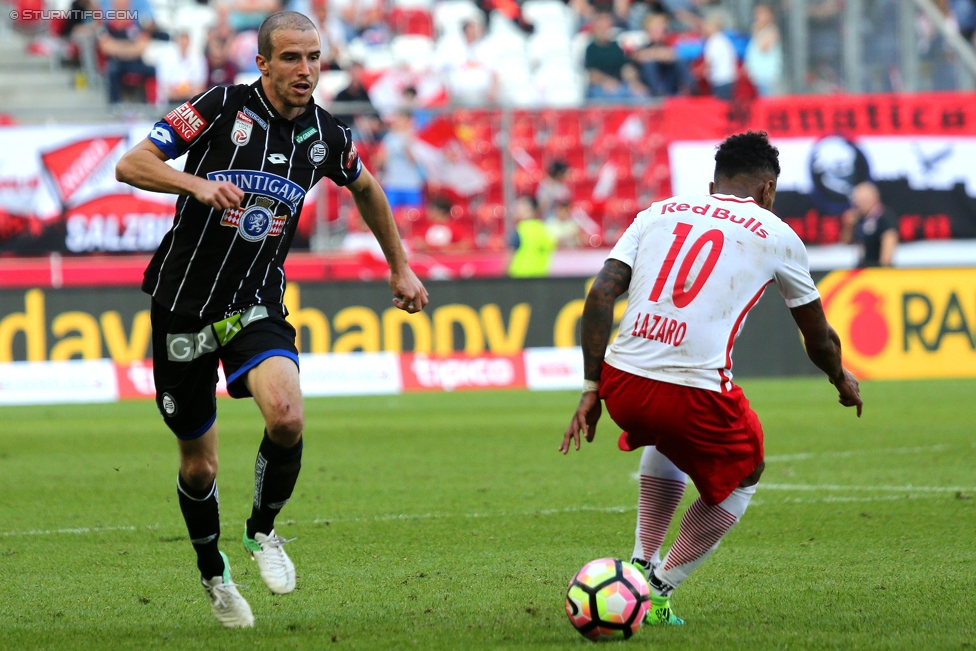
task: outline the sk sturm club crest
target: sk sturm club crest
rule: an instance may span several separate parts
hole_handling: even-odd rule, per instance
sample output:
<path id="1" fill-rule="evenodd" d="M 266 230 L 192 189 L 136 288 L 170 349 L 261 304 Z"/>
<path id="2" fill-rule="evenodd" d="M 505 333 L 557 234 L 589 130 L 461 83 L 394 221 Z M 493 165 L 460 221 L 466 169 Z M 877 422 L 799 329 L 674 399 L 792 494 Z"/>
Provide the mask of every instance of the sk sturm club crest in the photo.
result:
<path id="1" fill-rule="evenodd" d="M 239 111 L 231 134 L 231 139 L 234 144 L 239 147 L 245 146 L 249 142 L 254 123 L 252 119 L 244 113 Z"/>
<path id="2" fill-rule="evenodd" d="M 322 140 L 316 140 L 310 144 L 308 151 L 308 157 L 311 164 L 317 167 L 323 162 L 324 162 L 328 155 L 328 145 Z"/>
<path id="3" fill-rule="evenodd" d="M 221 225 L 236 228 L 240 237 L 249 242 L 258 242 L 269 236 L 281 236 L 288 217 L 295 214 L 298 206 L 305 195 L 305 191 L 297 184 L 280 176 L 266 172 L 246 170 L 227 170 L 207 173 L 208 180 L 229 181 L 246 192 L 241 208 L 224 209 L 221 219 Z"/>

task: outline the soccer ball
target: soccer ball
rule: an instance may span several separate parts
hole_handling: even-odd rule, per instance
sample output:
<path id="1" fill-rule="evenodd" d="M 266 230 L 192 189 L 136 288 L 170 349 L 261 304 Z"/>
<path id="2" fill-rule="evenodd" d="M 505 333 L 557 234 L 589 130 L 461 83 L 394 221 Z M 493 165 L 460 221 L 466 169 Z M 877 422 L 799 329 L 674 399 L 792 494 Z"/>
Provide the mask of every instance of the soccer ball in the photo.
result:
<path id="1" fill-rule="evenodd" d="M 628 639 L 641 627 L 650 604 L 650 588 L 643 572 L 632 564 L 611 558 L 604 558 L 590 562 L 583 566 L 570 582 L 566 598 L 566 611 L 571 623 L 584 636 L 592 640 L 603 640 L 617 638 Z"/>

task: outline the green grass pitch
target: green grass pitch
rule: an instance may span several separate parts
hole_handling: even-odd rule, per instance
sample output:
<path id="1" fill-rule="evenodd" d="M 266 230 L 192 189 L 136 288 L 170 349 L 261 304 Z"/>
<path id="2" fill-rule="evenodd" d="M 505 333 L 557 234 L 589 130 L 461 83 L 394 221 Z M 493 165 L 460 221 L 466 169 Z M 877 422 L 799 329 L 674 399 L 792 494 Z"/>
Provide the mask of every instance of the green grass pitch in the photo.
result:
<path id="1" fill-rule="evenodd" d="M 297 592 L 278 598 L 266 591 L 239 541 L 252 496 L 253 461 L 262 430 L 257 409 L 250 401 L 220 401 L 222 544 L 257 618 L 254 630 L 225 631 L 213 620 L 201 589 L 175 494 L 176 448 L 151 402 L 0 409 L 0 649 L 579 649 L 592 645 L 572 629 L 562 609 L 566 583 L 590 559 L 631 554 L 636 506 L 638 456 L 616 450 L 617 429 L 605 416 L 595 442 L 564 459 L 556 450 L 578 396 L 570 393 L 490 392 L 308 400 L 304 469 L 293 499 L 279 519 L 278 533 L 298 539 L 288 547 L 299 573 Z M 644 629 L 625 645 L 637 649 L 965 649 L 976 641 L 976 446 L 972 428 L 974 381 L 878 382 L 862 386 L 867 407 L 860 422 L 839 404 L 825 379 L 742 382 L 766 429 L 767 470 L 749 511 L 716 552 L 678 591 L 672 603 L 687 625 L 679 629 Z M 695 497 L 689 488 L 681 510 Z"/>

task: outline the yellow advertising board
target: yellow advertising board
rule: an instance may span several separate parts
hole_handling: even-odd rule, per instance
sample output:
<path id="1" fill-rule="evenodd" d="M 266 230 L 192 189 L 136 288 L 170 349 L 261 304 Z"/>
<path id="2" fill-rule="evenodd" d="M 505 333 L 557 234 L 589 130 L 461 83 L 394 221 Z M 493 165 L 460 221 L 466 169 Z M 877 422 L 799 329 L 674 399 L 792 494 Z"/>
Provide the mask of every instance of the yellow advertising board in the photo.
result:
<path id="1" fill-rule="evenodd" d="M 845 366 L 861 379 L 898 379 L 976 377 L 976 269 L 858 269 L 830 273 L 818 283 L 826 315 L 841 338 Z"/>

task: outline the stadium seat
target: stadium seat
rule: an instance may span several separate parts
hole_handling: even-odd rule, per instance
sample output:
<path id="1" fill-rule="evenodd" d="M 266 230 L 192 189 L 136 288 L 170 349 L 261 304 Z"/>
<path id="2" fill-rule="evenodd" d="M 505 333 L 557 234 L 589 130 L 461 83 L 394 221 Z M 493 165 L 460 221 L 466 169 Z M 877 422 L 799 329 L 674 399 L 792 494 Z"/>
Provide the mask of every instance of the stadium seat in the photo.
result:
<path id="1" fill-rule="evenodd" d="M 529 152 L 538 145 L 536 136 L 537 128 L 535 117 L 535 112 L 517 110 L 512 112 L 512 118 L 510 123 L 509 140 L 510 147 L 520 147 Z"/>
<path id="2" fill-rule="evenodd" d="M 462 31 L 462 25 L 465 21 L 472 20 L 483 23 L 483 14 L 474 3 L 469 0 L 445 0 L 434 5 L 433 12 L 434 25 L 439 39 L 448 36 L 461 37 Z"/>
<path id="3" fill-rule="evenodd" d="M 547 142 L 547 146 L 543 150 L 543 162 L 546 167 L 555 160 L 562 160 L 567 164 L 571 176 L 577 175 L 589 178 L 594 171 L 588 163 L 584 150 L 577 145 L 566 148 L 555 146 L 550 146 Z"/>
<path id="4" fill-rule="evenodd" d="M 571 42 L 568 36 L 548 31 L 541 31 L 533 34 L 526 40 L 526 51 L 530 61 L 536 67 L 555 59 L 564 59 L 572 63 L 572 51 Z"/>
<path id="5" fill-rule="evenodd" d="M 420 9 L 425 10 L 429 12 L 435 3 L 434 0 L 392 0 L 391 5 L 394 10 L 399 9 L 407 9 L 405 10 Z"/>
<path id="6" fill-rule="evenodd" d="M 417 34 L 396 35 L 391 41 L 390 48 L 395 65 L 407 65 L 412 69 L 418 71 L 427 70 L 433 62 L 434 46 L 434 41 L 428 36 Z"/>
<path id="7" fill-rule="evenodd" d="M 550 32 L 568 37 L 575 31 L 576 17 L 563 1 L 557 0 L 527 0 L 522 5 L 522 14 L 525 20 L 535 27 L 536 32 Z"/>
<path id="8" fill-rule="evenodd" d="M 426 9 L 407 9 L 396 7 L 390 13 L 389 23 L 391 27 L 397 34 L 404 35 L 420 35 L 428 38 L 432 38 L 434 34 L 433 22 L 431 16 Z"/>
<path id="9" fill-rule="evenodd" d="M 552 59 L 545 63 L 534 73 L 533 82 L 538 90 L 540 105 L 552 108 L 572 108 L 583 105 L 585 89 L 580 74 L 570 59 Z"/>

